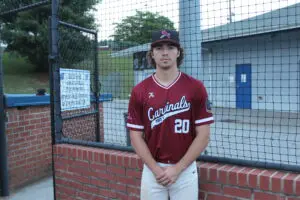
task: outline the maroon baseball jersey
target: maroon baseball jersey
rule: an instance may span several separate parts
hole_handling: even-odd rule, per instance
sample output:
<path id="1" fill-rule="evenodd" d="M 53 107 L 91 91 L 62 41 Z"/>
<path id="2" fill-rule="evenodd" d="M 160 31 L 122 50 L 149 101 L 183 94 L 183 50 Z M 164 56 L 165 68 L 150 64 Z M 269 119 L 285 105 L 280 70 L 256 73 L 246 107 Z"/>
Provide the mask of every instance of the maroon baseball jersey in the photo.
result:
<path id="1" fill-rule="evenodd" d="M 160 84 L 153 75 L 149 77 L 134 87 L 131 96 L 128 110 L 127 127 L 131 130 L 142 131 L 145 135 L 145 141 L 154 159 L 159 162 L 168 163 L 177 163 L 185 154 L 195 137 L 195 126 L 213 123 L 213 118 L 206 90 L 203 84 L 199 81 L 184 73 L 180 72 L 175 81 L 167 87 Z"/>

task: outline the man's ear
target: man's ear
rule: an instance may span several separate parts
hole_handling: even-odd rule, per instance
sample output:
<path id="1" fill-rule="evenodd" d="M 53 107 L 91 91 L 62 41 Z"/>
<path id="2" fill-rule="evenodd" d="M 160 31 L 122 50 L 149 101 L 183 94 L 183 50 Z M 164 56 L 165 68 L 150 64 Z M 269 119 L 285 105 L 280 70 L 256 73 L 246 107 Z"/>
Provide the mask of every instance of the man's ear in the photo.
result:
<path id="1" fill-rule="evenodd" d="M 180 55 L 180 51 L 178 51 L 177 57 L 181 56 Z"/>

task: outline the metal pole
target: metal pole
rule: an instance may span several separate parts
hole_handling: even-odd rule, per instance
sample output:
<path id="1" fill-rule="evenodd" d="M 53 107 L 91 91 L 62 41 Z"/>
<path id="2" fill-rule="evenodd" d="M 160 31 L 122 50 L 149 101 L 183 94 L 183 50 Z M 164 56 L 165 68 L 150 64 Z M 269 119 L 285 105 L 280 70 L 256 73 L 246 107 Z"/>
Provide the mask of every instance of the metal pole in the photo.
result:
<path id="1" fill-rule="evenodd" d="M 59 60 L 58 39 L 59 38 L 58 27 L 59 23 L 58 16 L 58 10 L 59 0 L 52 0 L 52 6 L 51 27 L 51 56 L 50 54 L 52 77 L 51 99 L 52 97 L 54 124 L 54 135 L 55 139 L 54 143 L 55 143 L 61 139 L 62 124 L 61 113 L 60 91 L 60 79 Z"/>
<path id="2" fill-rule="evenodd" d="M 94 78 L 95 90 L 94 94 L 96 98 L 96 112 L 97 110 L 96 119 L 96 141 L 99 142 L 100 142 L 100 123 L 100 116 L 99 101 L 100 93 L 99 84 L 99 80 L 98 57 L 98 35 L 96 32 L 95 37 L 95 61 Z"/>
<path id="3" fill-rule="evenodd" d="M 188 74 L 192 75 L 196 78 L 200 79 L 200 73 L 198 73 L 199 68 L 202 67 L 201 50 L 202 50 L 201 45 L 201 38 L 200 15 L 200 0 L 193 1 L 189 0 L 179 0 L 179 14 L 180 18 L 179 31 L 180 39 L 185 52 L 185 56 L 183 65 L 181 69 Z"/>
<path id="4" fill-rule="evenodd" d="M 232 17 L 231 4 L 231 0 L 229 0 L 229 22 L 232 23 Z"/>
<path id="5" fill-rule="evenodd" d="M 3 51 L 0 45 L 0 182 L 1 196 L 9 196 L 8 166 L 8 159 L 7 140 L 5 128 L 5 112 L 4 105 L 5 107 L 4 100 L 3 77 L 3 76 L 2 55 Z"/>
<path id="6" fill-rule="evenodd" d="M 60 116 L 60 81 L 59 77 L 58 56 L 58 12 L 59 0 L 52 0 L 51 9 L 51 17 L 49 21 L 49 55 L 50 89 L 50 96 L 51 118 L 51 124 L 52 146 L 52 162 L 53 184 L 54 200 L 56 200 L 56 186 L 54 158 L 54 146 L 56 142 L 61 140 L 61 136 L 62 124 Z"/>

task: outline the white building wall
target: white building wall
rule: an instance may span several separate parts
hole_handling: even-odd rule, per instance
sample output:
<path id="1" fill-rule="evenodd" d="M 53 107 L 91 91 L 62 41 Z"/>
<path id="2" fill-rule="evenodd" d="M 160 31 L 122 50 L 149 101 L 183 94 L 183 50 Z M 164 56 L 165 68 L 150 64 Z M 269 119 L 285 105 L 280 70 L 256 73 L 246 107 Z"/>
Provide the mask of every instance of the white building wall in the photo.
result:
<path id="1" fill-rule="evenodd" d="M 207 43 L 202 44 L 203 48 L 208 50 L 202 52 L 203 66 L 199 69 L 200 79 L 202 79 L 206 86 L 212 102 L 214 106 L 227 107 L 236 108 L 236 93 L 235 72 L 236 64 L 251 64 L 252 72 L 252 109 L 262 109 L 284 111 L 300 111 L 300 63 L 300 30 L 297 31 L 285 32 L 239 39 Z"/>

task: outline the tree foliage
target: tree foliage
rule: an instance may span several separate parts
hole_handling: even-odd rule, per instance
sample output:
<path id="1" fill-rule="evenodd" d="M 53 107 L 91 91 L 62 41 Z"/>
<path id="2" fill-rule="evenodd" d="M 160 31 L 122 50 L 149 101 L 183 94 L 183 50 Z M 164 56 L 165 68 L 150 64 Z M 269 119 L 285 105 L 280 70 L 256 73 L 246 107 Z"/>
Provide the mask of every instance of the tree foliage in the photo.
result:
<path id="1" fill-rule="evenodd" d="M 28 58 L 29 62 L 36 66 L 36 71 L 41 71 L 48 72 L 48 57 L 49 53 L 48 49 L 49 43 L 49 36 L 48 19 L 51 14 L 51 5 L 47 5 L 29 10 L 20 12 L 16 14 L 4 15 L 6 16 L 0 16 L 0 24 L 1 38 L 7 45 L 7 51 L 16 51 L 21 55 Z M 60 0 L 59 19 L 63 21 L 90 29 L 95 29 L 96 27 L 94 16 L 89 12 L 94 9 L 93 6 L 102 0 Z M 76 42 L 73 38 L 85 38 L 79 31 L 75 33 L 72 31 L 64 32 L 64 40 L 73 39 L 72 42 Z M 12 0 L 12 2 L 18 1 L 20 5 L 31 5 L 29 4 L 39 2 L 42 0 Z M 7 4 L 3 4 L 0 8 L 0 12 L 8 11 Z M 76 54 L 76 52 L 71 52 L 75 50 L 75 49 L 70 48 L 68 54 Z M 80 40 L 81 43 L 87 40 Z M 73 62 L 78 62 L 78 58 Z M 73 35 L 77 33 L 77 37 Z M 85 58 L 82 55 L 81 59 Z M 14 9 L 10 7 L 9 9 Z"/>
<path id="2" fill-rule="evenodd" d="M 136 11 L 136 13 L 134 16 L 130 16 L 124 19 L 119 23 L 116 23 L 116 30 L 114 34 L 115 35 L 112 35 L 115 41 L 128 41 L 140 44 L 150 42 L 151 37 L 151 33 L 153 30 L 168 29 L 174 29 L 174 23 L 169 19 L 156 13 L 153 13 L 148 11 L 144 12 L 140 11 Z"/>

